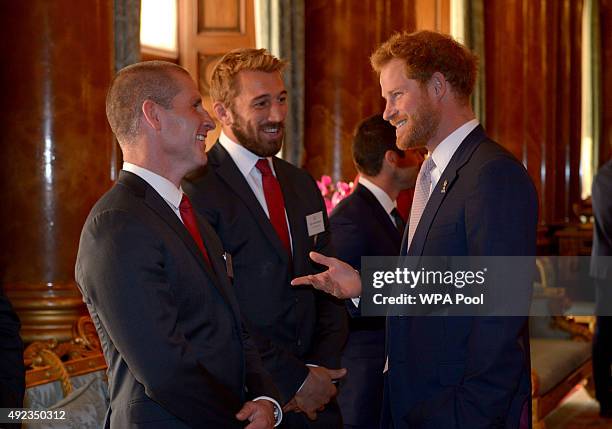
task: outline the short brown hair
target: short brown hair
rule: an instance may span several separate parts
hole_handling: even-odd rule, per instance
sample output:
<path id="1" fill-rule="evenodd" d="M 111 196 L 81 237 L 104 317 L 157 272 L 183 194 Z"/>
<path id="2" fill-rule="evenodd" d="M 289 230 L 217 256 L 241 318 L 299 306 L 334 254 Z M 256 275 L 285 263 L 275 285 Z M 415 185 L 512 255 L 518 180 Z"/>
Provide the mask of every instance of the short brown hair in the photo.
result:
<path id="1" fill-rule="evenodd" d="M 358 171 L 361 173 L 371 177 L 375 177 L 380 173 L 386 152 L 390 150 L 396 152 L 400 157 L 404 157 L 405 153 L 396 146 L 396 132 L 395 127 L 388 122 L 384 120 L 382 115 L 378 114 L 365 119 L 359 124 L 356 130 L 352 145 L 353 159 Z"/>
<path id="2" fill-rule="evenodd" d="M 211 78 L 210 89 L 210 94 L 213 100 L 222 102 L 227 107 L 231 107 L 233 99 L 238 95 L 239 91 L 236 77 L 240 71 L 245 70 L 282 73 L 287 66 L 287 62 L 277 58 L 271 54 L 265 49 L 242 48 L 231 51 L 224 55 L 214 68 Z"/>
<path id="3" fill-rule="evenodd" d="M 172 106 L 172 101 L 179 91 L 179 87 L 172 72 L 189 74 L 185 69 L 176 64 L 163 61 L 147 61 L 130 65 L 120 70 L 111 83 L 106 99 L 106 111 L 108 122 L 120 143 L 129 143 L 137 136 L 142 110 L 142 105 L 145 100 L 150 100 L 169 110 Z"/>
<path id="4" fill-rule="evenodd" d="M 447 35 L 431 31 L 421 31 L 412 33 L 405 32 L 394 34 L 373 53 L 370 58 L 371 64 L 375 71 L 380 74 L 380 69 L 393 59 L 398 58 L 405 62 L 407 76 L 424 84 L 429 81 L 434 72 L 440 72 L 451 85 L 455 93 L 463 99 L 468 99 L 474 88 L 477 73 L 478 57 L 465 47 Z"/>

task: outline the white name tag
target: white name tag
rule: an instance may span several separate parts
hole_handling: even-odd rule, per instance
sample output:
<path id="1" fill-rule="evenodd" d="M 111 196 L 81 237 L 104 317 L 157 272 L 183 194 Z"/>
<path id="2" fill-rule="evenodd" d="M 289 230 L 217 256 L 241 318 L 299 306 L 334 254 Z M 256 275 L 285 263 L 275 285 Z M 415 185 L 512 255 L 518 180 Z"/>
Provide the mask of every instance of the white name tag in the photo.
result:
<path id="1" fill-rule="evenodd" d="M 311 237 L 325 231 L 323 219 L 323 215 L 322 211 L 320 211 L 306 216 L 306 220 L 308 233 L 309 237 Z"/>

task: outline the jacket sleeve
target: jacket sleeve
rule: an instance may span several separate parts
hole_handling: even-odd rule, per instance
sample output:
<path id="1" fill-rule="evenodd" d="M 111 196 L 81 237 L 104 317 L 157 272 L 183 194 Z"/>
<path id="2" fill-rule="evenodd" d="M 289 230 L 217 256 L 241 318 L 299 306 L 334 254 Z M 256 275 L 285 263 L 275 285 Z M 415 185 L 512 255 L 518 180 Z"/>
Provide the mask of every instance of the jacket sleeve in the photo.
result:
<path id="1" fill-rule="evenodd" d="M 314 341 L 310 351 L 305 358 L 306 362 L 330 368 L 340 368 L 341 353 L 348 336 L 348 318 L 344 302 L 326 293 L 319 291 L 314 291 L 316 299 L 317 311 L 317 317 Z M 329 256 L 336 256 L 333 246 L 329 220 L 324 202 L 313 179 L 311 179 L 313 188 L 317 198 L 319 207 L 323 214 L 324 219 L 325 231 L 318 235 L 314 251 Z M 326 267 L 313 268 L 313 272 L 322 272 Z"/>
<path id="2" fill-rule="evenodd" d="M 336 253 L 337 258 L 349 264 L 356 270 L 361 271 L 361 259 L 362 255 L 366 255 L 366 242 L 364 236 L 363 231 L 359 231 L 359 227 L 355 222 L 340 215 L 332 213 L 330 220 L 330 226 L 332 234 L 332 240 Z M 361 312 L 360 306 L 355 306 L 353 300 L 349 299 L 345 301 L 346 308 L 350 317 L 361 317 Z"/>
<path id="3" fill-rule="evenodd" d="M 468 343 L 468 351 L 463 383 L 457 388 L 457 416 L 459 425 L 476 429 L 489 428 L 501 423 L 522 380 L 529 376 L 529 350 L 525 339 L 527 334 L 527 315 L 511 317 L 473 317 L 472 327 Z M 465 222 L 470 255 L 495 256 L 534 256 L 536 251 L 537 199 L 535 189 L 524 168 L 512 158 L 503 158 L 489 162 L 480 169 L 477 185 L 466 202 Z M 532 276 L 519 274 L 518 281 L 507 281 L 495 278 L 492 287 L 510 287 L 517 292 L 516 296 L 530 296 L 524 291 L 531 287 Z"/>
<path id="4" fill-rule="evenodd" d="M 592 188 L 592 201 L 593 211 L 595 219 L 594 224 L 594 239 L 592 253 L 590 273 L 592 277 L 603 280 L 612 279 L 612 198 L 609 197 L 612 193 L 612 160 L 601 167 L 598 173 L 595 177 Z"/>
<path id="5" fill-rule="evenodd" d="M 260 334 L 247 320 L 242 320 L 249 335 L 249 344 L 252 344 L 260 359 L 265 363 L 279 393 L 279 402 L 283 405 L 291 400 L 308 375 L 309 371 L 305 364 L 287 349 L 271 341 L 268 336 Z"/>

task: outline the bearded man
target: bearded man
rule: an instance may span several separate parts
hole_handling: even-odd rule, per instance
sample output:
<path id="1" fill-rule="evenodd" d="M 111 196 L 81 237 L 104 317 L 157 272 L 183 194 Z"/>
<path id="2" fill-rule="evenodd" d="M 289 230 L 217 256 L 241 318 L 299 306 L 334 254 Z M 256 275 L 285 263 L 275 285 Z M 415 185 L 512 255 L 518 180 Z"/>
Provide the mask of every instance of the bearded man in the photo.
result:
<path id="1" fill-rule="evenodd" d="M 409 222 L 400 253 L 409 256 L 534 256 L 536 251 L 537 199 L 535 188 L 524 167 L 512 154 L 488 138 L 469 104 L 476 77 L 477 57 L 449 36 L 429 31 L 413 33 L 397 33 L 380 46 L 371 57 L 372 66 L 379 75 L 382 95 L 386 102 L 384 118 L 396 127 L 397 146 L 401 149 L 425 147 L 429 154 L 418 175 Z M 522 429 L 530 426 L 530 363 L 526 313 L 516 317 L 472 316 L 389 317 L 387 324 L 387 362 L 382 427 L 398 429 L 487 429 L 491 428 Z M 327 272 L 293 280 L 296 285 L 309 284 L 343 298 L 361 296 L 361 280 L 351 267 L 333 258 L 312 254 L 313 259 L 330 267 Z M 531 280 L 526 284 L 515 283 L 507 296 L 519 298 Z"/>
<path id="2" fill-rule="evenodd" d="M 218 234 L 227 253 L 226 259 L 243 316 L 258 347 L 266 368 L 271 374 L 280 392 L 287 412 L 283 421 L 284 427 L 298 428 L 309 427 L 333 428 L 342 426 L 339 410 L 333 398 L 337 392 L 333 381 L 345 375 L 345 370 L 339 369 L 341 351 L 347 335 L 347 322 L 344 304 L 333 297 L 307 287 L 292 288 L 289 281 L 294 277 L 318 272 L 307 254 L 313 250 L 327 254 L 331 252 L 329 225 L 325 205 L 315 182 L 309 174 L 275 156 L 280 150 L 284 134 L 284 123 L 287 112 L 287 93 L 281 76 L 286 64 L 263 49 L 239 49 L 226 54 L 215 67 L 211 79 L 210 92 L 213 99 L 213 109 L 223 128 L 219 140 L 208 153 L 209 161 L 207 168 L 199 172 L 183 185 L 197 209 L 206 217 Z"/>

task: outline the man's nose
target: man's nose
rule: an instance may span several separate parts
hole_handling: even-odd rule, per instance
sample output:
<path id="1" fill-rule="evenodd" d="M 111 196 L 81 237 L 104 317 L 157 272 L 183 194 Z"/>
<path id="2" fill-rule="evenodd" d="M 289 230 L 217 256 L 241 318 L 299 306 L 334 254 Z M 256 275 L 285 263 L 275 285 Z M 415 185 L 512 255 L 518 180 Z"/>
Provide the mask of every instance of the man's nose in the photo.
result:
<path id="1" fill-rule="evenodd" d="M 386 101 L 384 113 L 383 111 L 383 119 L 387 121 L 390 121 L 396 113 L 396 110 L 392 104 L 388 101 Z"/>
<path id="2" fill-rule="evenodd" d="M 268 120 L 271 122 L 284 122 L 287 112 L 287 105 L 284 103 L 273 103 L 270 109 Z"/>
<path id="3" fill-rule="evenodd" d="M 205 127 L 207 131 L 213 130 L 216 126 L 214 121 L 210 115 L 206 110 L 203 110 L 203 122 Z"/>

